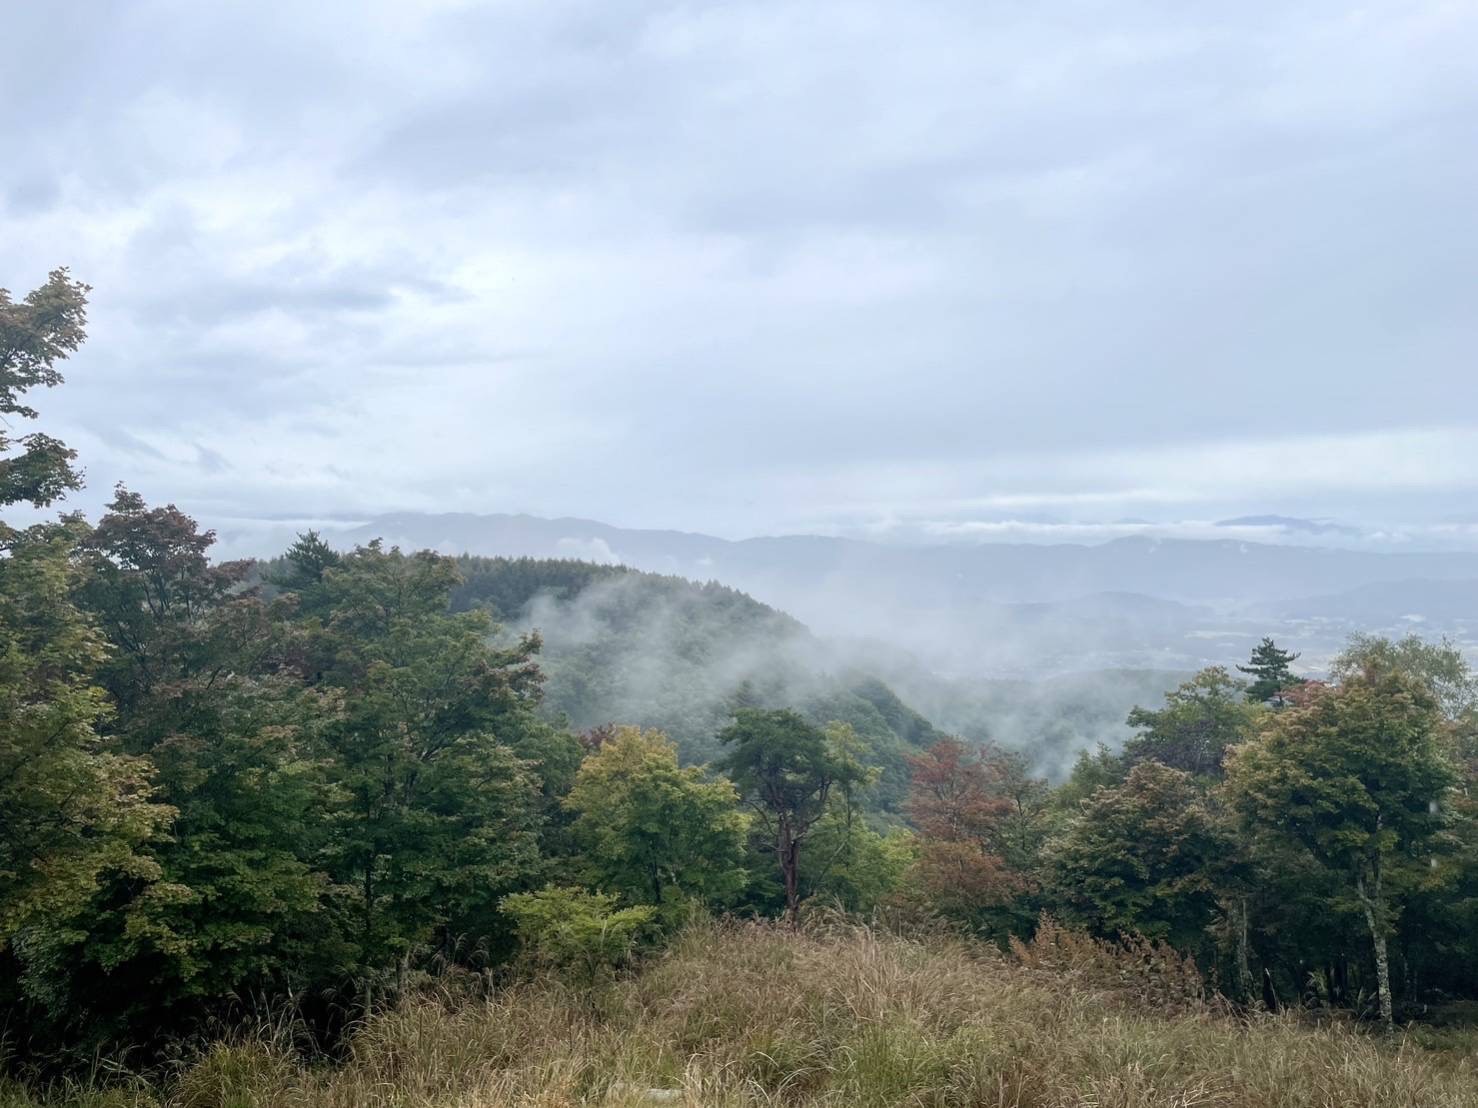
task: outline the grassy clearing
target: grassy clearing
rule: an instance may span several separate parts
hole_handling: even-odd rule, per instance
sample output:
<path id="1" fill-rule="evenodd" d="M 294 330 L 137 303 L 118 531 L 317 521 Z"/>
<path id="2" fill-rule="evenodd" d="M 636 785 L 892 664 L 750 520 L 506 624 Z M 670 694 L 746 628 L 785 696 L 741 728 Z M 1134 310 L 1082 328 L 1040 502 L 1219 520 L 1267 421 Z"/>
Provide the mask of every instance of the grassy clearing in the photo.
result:
<path id="1" fill-rule="evenodd" d="M 1315 1027 L 1288 1017 L 1240 1020 L 1198 1002 L 1180 965 L 1113 956 L 1060 932 L 1009 959 L 945 939 L 909 940 L 840 924 L 795 936 L 770 925 L 707 925 L 690 930 L 669 952 L 639 975 L 590 993 L 536 981 L 480 997 L 431 994 L 364 1024 L 344 1065 L 307 1066 L 268 1037 L 217 1046 L 155 1087 L 56 1088 L 43 1098 L 0 1086 L 0 1108 L 244 1108 L 250 1106 L 469 1108 L 498 1105 L 882 1105 L 1137 1108 L 1320 1106 L 1344 1108 L 1478 1108 L 1478 1041 L 1450 1033 L 1437 1044 L 1410 1036 L 1377 1037 L 1341 1026 Z"/>

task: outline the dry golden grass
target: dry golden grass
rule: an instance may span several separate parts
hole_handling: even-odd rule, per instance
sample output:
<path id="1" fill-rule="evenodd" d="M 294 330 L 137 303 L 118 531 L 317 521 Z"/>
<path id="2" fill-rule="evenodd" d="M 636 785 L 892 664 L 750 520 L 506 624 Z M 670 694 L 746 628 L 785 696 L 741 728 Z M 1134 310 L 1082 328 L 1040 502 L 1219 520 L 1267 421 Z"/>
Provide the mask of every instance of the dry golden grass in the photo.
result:
<path id="1" fill-rule="evenodd" d="M 648 1105 L 1010 1106 L 1014 1108 L 1198 1108 L 1204 1106 L 1371 1108 L 1478 1108 L 1478 1057 L 1457 1038 L 1435 1052 L 1409 1038 L 1303 1025 L 1289 1017 L 1242 1021 L 1198 1002 L 1185 968 L 1136 954 L 1120 957 L 1060 931 L 1009 959 L 948 939 L 910 940 L 840 923 L 794 935 L 772 925 L 696 926 L 641 974 L 594 992 L 572 991 L 555 982 L 532 982 L 483 997 L 428 995 L 369 1022 L 357 1032 L 348 1061 L 336 1067 L 305 1065 L 267 1039 L 220 1045 L 155 1089 L 58 1089 L 41 1101 L 0 1086 L 0 1108 L 66 1105 L 78 1108 L 390 1108 L 487 1108 L 491 1106 Z"/>

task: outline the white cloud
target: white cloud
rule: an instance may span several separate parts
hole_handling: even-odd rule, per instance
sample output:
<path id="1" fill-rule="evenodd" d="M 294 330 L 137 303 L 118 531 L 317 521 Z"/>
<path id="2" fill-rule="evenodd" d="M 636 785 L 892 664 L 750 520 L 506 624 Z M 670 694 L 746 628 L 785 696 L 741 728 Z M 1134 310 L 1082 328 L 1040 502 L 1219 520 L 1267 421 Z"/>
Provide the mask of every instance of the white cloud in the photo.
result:
<path id="1" fill-rule="evenodd" d="M 612 565 L 622 564 L 622 560 L 605 540 L 600 538 L 587 538 L 565 537 L 558 540 L 555 545 L 560 557 Z"/>

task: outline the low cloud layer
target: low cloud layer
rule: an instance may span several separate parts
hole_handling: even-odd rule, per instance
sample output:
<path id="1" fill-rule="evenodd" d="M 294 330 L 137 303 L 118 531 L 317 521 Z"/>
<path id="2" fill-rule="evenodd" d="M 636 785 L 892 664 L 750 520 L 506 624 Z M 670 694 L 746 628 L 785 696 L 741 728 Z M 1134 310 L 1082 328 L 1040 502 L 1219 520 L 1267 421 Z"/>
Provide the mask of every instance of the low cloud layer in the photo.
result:
<path id="1" fill-rule="evenodd" d="M 215 519 L 369 514 L 398 509 L 535 512 L 739 535 L 791 529 L 981 539 L 1062 527 L 1061 538 L 1267 515 L 1338 520 L 1371 534 L 1467 544 L 1478 477 L 1475 304 L 1478 8 L 1454 3 L 995 6 L 987 5 L 578 3 L 479 4 L 27 5 L 9 14 L 0 47 L 2 283 L 23 292 L 61 263 L 95 286 L 92 340 L 44 407 L 50 426 L 82 450 L 94 508 L 116 479 Z"/>

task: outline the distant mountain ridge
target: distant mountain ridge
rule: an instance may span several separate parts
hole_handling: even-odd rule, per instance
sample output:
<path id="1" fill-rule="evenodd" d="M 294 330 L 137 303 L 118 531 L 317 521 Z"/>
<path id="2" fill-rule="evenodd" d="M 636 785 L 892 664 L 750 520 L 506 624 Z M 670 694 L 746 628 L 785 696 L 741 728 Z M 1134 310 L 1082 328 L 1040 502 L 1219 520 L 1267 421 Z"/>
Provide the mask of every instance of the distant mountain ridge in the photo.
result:
<path id="1" fill-rule="evenodd" d="M 341 534 L 353 542 L 372 538 L 452 552 L 503 556 L 568 557 L 615 561 L 652 572 L 673 572 L 690 577 L 709 575 L 741 588 L 746 578 L 838 575 L 884 579 L 894 575 L 929 576 L 942 588 L 967 589 L 980 598 L 1002 603 L 1065 601 L 1095 593 L 1139 593 L 1190 604 L 1232 599 L 1243 602 L 1304 597 L 1397 580 L 1478 580 L 1478 552 L 1378 552 L 1254 543 L 1232 539 L 1203 540 L 1125 537 L 1094 545 L 1068 544 L 987 543 L 971 546 L 894 546 L 848 538 L 798 535 L 729 540 L 692 532 L 622 528 L 587 519 L 539 517 L 519 514 L 393 513 Z M 609 558 L 589 556 L 606 550 Z"/>
<path id="2" fill-rule="evenodd" d="M 492 556 L 577 559 L 726 584 L 793 616 L 823 635 L 887 642 L 908 650 L 942 673 L 1030 677 L 1113 668 L 1181 671 L 1244 660 L 1251 645 L 1266 633 L 1290 641 L 1316 670 L 1353 631 L 1401 633 L 1414 627 L 1468 641 L 1478 624 L 1478 552 L 1391 553 L 1239 541 L 1127 537 L 1096 545 L 996 543 L 975 545 L 901 546 L 837 537 L 798 535 L 729 540 L 692 532 L 622 528 L 592 520 L 512 515 L 393 513 L 329 537 L 347 545 L 376 537 L 407 547 Z"/>

